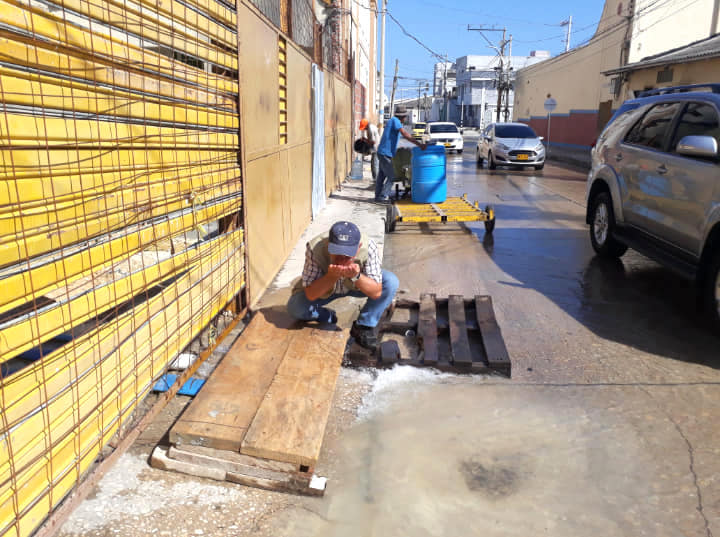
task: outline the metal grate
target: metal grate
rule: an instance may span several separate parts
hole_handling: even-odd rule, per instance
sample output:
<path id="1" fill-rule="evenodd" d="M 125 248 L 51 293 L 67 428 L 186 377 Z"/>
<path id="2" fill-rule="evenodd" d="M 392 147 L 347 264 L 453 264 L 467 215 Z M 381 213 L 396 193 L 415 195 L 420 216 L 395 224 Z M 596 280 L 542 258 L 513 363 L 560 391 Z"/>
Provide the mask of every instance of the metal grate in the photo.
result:
<path id="1" fill-rule="evenodd" d="M 314 27 L 315 17 L 312 9 L 309 3 L 302 0 L 299 1 L 295 0 L 292 6 L 292 38 L 294 42 L 305 49 L 309 49 L 312 55 L 314 39 Z"/>
<path id="2" fill-rule="evenodd" d="M 252 3 L 267 17 L 278 27 L 281 27 L 281 13 L 280 0 L 251 0 Z"/>

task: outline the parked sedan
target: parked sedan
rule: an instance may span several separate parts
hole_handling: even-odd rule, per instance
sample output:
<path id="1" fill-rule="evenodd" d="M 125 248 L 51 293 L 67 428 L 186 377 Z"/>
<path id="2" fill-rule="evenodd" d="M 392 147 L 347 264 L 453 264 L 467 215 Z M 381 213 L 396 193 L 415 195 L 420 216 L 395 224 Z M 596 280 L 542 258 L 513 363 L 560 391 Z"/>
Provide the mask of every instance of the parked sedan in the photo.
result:
<path id="1" fill-rule="evenodd" d="M 533 167 L 537 170 L 543 169 L 545 161 L 545 148 L 540 137 L 527 125 L 523 123 L 492 123 L 484 130 L 478 142 L 477 149 L 477 166 L 482 166 L 483 162 L 487 159 L 489 169 L 494 169 L 498 166 L 527 167 Z"/>
<path id="2" fill-rule="evenodd" d="M 462 136 L 458 128 L 454 123 L 448 122 L 432 122 L 427 124 L 424 139 L 426 143 L 442 145 L 448 150 L 455 150 L 458 154 L 462 153 L 464 145 Z"/>
<path id="3" fill-rule="evenodd" d="M 412 134 L 413 138 L 417 140 L 421 140 L 424 133 L 428 125 L 424 122 L 418 122 L 413 125 L 412 130 Z"/>

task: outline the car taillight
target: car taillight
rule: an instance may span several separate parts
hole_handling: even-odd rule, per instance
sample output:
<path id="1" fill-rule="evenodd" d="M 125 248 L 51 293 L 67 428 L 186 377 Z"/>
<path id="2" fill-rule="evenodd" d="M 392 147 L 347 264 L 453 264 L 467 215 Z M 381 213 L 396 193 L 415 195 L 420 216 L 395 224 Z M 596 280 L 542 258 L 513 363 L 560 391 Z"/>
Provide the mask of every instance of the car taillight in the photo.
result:
<path id="1" fill-rule="evenodd" d="M 592 150 L 595 146 L 597 142 L 597 139 L 595 139 L 592 143 L 590 147 L 591 147 Z"/>

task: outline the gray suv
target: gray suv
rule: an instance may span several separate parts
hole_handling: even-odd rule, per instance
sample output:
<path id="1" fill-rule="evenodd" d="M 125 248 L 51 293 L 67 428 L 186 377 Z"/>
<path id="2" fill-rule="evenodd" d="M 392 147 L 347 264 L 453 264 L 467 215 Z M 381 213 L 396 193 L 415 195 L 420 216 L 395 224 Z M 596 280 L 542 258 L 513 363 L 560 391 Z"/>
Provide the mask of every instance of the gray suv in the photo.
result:
<path id="1" fill-rule="evenodd" d="M 720 142 L 720 85 L 663 89 L 648 92 L 624 104 L 601 134 L 592 152 L 592 165 L 587 184 L 587 222 L 590 226 L 590 238 L 596 254 L 606 257 L 620 257 L 630 247 L 685 276 L 697 281 L 701 299 L 714 322 L 720 321 L 720 160 L 717 152 Z"/>

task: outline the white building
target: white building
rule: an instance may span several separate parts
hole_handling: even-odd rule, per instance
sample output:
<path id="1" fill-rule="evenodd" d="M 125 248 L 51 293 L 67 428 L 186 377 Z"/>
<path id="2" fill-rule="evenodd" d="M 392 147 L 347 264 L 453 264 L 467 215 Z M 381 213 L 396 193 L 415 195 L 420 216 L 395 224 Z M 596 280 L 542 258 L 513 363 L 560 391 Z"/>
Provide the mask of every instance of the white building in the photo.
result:
<path id="1" fill-rule="evenodd" d="M 500 58 L 496 55 L 469 55 L 461 57 L 456 60 L 456 82 L 457 90 L 454 94 L 454 98 L 449 111 L 449 120 L 463 126 L 471 126 L 481 128 L 487 124 L 496 120 L 496 114 L 498 102 L 498 92 L 496 88 L 496 82 L 500 65 Z M 546 51 L 532 51 L 529 56 L 520 56 L 504 57 L 506 69 L 508 60 L 511 68 L 511 81 L 514 81 L 514 71 L 532 65 L 550 57 L 550 53 Z M 509 117 L 512 117 L 514 91 L 510 89 L 508 101 Z"/>

